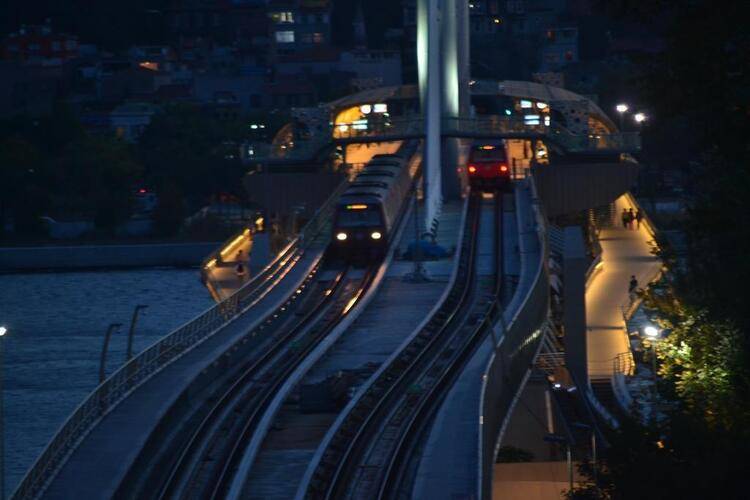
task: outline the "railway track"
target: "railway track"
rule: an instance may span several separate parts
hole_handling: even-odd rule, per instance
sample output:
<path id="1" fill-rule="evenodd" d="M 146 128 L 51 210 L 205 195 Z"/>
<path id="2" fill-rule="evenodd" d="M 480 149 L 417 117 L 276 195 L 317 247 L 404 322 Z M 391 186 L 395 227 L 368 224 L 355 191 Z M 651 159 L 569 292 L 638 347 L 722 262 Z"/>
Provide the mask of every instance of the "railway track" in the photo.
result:
<path id="1" fill-rule="evenodd" d="M 440 308 L 401 353 L 379 376 L 352 407 L 331 439 L 307 486 L 306 497 L 312 499 L 356 498 L 360 499 L 410 497 L 417 461 L 418 452 L 437 408 L 465 363 L 485 336 L 492 321 L 498 311 L 498 298 L 502 294 L 502 196 L 498 193 L 495 197 L 494 222 L 494 238 L 495 278 L 491 284 L 476 278 L 476 262 L 482 197 L 474 195 L 470 201 L 456 276 L 452 287 Z"/>
<path id="2" fill-rule="evenodd" d="M 348 312 L 372 281 L 374 271 L 367 269 L 361 279 L 348 279 L 349 268 L 338 273 L 317 303 L 297 322 L 275 340 L 272 346 L 268 349 L 240 375 L 233 378 L 215 401 L 210 410 L 196 427 L 174 462 L 156 498 L 162 499 L 183 498 L 223 498 L 228 490 L 235 469 L 247 444 L 270 402 L 287 377 Z"/>

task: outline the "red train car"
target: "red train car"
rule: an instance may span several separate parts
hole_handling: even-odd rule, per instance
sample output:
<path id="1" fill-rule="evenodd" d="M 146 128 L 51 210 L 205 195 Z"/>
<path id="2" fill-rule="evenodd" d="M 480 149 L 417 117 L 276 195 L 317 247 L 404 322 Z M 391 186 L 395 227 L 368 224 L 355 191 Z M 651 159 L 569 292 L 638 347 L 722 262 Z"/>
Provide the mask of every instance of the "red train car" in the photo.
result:
<path id="1" fill-rule="evenodd" d="M 506 146 L 503 140 L 490 142 L 476 143 L 472 145 L 469 157 L 467 168 L 469 183 L 472 189 L 485 190 L 509 190 L 511 183 L 511 175 Z"/>

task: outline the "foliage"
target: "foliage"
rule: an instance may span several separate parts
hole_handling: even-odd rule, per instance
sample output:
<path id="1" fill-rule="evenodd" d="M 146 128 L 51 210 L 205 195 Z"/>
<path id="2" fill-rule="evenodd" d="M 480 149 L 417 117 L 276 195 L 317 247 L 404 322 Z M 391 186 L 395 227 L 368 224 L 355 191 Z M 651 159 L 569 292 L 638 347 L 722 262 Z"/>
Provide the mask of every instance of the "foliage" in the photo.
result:
<path id="1" fill-rule="evenodd" d="M 206 202 L 210 196 L 220 192 L 241 193 L 241 179 L 245 171 L 238 158 L 239 142 L 247 135 L 248 127 L 245 122 L 227 122 L 205 114 L 196 106 L 179 105 L 167 108 L 155 117 L 140 139 L 137 152 L 145 167 L 147 183 L 155 186 L 159 196 L 167 186 L 174 186 L 184 193 L 189 204 L 195 206 Z"/>

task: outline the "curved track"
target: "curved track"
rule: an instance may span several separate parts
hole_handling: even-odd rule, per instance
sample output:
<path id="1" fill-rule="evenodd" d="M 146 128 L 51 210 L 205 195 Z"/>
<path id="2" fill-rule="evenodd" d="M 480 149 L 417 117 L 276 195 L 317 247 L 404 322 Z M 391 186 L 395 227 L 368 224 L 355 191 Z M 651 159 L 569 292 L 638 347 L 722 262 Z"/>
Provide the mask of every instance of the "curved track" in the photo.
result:
<path id="1" fill-rule="evenodd" d="M 476 273 L 476 260 L 479 230 L 481 197 L 473 194 L 470 204 L 455 281 L 445 300 L 436 313 L 400 354 L 380 375 L 352 408 L 330 441 L 312 477 L 306 493 L 307 498 L 389 498 L 409 496 L 419 448 L 436 410 L 467 360 L 484 337 L 498 309 L 497 302 L 502 281 L 502 243 L 501 239 L 502 196 L 497 193 L 494 216 L 495 280 L 489 287 L 479 282 Z"/>
<path id="2" fill-rule="evenodd" d="M 284 380 L 349 311 L 354 303 L 371 282 L 373 273 L 368 269 L 361 279 L 346 279 L 348 268 L 339 272 L 314 306 L 291 328 L 278 338 L 269 349 L 226 387 L 194 431 L 174 462 L 156 498 L 223 498 L 233 477 L 234 469 L 266 408 Z"/>

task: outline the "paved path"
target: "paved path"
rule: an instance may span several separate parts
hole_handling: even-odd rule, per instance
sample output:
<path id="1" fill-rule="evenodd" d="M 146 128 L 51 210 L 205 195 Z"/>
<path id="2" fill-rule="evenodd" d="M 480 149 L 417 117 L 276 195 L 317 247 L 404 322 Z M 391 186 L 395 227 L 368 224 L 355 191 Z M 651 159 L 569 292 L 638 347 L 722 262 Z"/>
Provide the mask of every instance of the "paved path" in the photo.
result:
<path id="1" fill-rule="evenodd" d="M 249 257 L 252 253 L 253 247 L 253 238 L 249 236 L 238 236 L 236 240 L 232 241 L 228 246 L 221 249 L 222 257 L 220 262 L 216 260 L 210 262 L 205 268 L 207 285 L 214 299 L 218 302 L 229 297 L 247 281 L 251 273 L 249 267 Z M 237 267 L 241 263 L 244 269 L 243 274 L 238 274 Z M 257 272 L 259 268 L 252 271 Z"/>
<path id="2" fill-rule="evenodd" d="M 620 215 L 623 209 L 632 207 L 624 195 L 615 201 L 617 218 L 615 227 L 604 229 L 600 234 L 602 252 L 603 269 L 592 281 L 586 292 L 586 304 L 588 333 L 587 340 L 589 375 L 592 379 L 610 378 L 613 371 L 613 359 L 619 354 L 630 350 L 621 307 L 629 302 L 628 285 L 631 275 L 635 275 L 640 285 L 644 286 L 657 275 L 661 266 L 660 260 L 651 253 L 652 247 L 649 243 L 653 238 L 643 225 L 638 229 L 629 230 L 622 227 Z"/>

